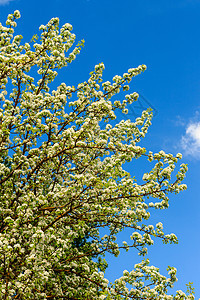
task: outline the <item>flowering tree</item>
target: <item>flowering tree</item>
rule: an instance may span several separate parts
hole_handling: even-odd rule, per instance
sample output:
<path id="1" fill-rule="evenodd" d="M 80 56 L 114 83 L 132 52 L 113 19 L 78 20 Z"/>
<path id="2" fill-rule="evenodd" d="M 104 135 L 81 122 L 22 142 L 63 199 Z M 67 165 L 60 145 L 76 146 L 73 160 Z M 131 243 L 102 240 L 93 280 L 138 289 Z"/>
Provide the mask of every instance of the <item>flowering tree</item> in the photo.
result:
<path id="1" fill-rule="evenodd" d="M 116 108 L 127 113 L 127 104 L 137 100 L 138 93 L 127 93 L 132 78 L 147 69 L 144 65 L 130 69 L 122 76 L 115 76 L 112 83 L 102 81 L 103 62 L 96 66 L 89 79 L 75 87 L 62 83 L 53 91 L 49 87 L 57 75 L 57 70 L 72 62 L 80 51 L 83 41 L 70 52 L 75 40 L 71 24 L 64 24 L 59 31 L 59 20 L 55 17 L 45 26 L 40 27 L 41 34 L 38 44 L 36 35 L 30 43 L 21 44 L 22 36 L 14 34 L 15 20 L 21 16 L 18 10 L 9 15 L 5 26 L 0 25 L 0 97 L 1 101 L 0 114 L 0 299 L 194 299 L 192 292 L 187 296 L 181 291 L 177 291 L 175 296 L 168 295 L 168 290 L 176 280 L 176 268 L 168 267 L 169 278 L 160 274 L 159 269 L 149 264 L 149 260 L 144 258 L 131 272 L 124 271 L 123 276 L 111 284 L 103 277 L 107 264 L 103 257 L 108 252 L 116 256 L 121 249 L 135 248 L 139 255 L 143 256 L 147 255 L 147 246 L 153 245 L 153 238 L 160 238 L 165 243 L 178 243 L 175 234 L 164 234 L 162 222 L 154 226 L 150 224 L 150 210 L 155 209 L 164 209 L 168 207 L 168 193 L 176 193 L 186 189 L 186 184 L 181 184 L 188 167 L 182 164 L 173 181 L 171 175 L 181 154 L 174 156 L 163 151 L 154 154 L 139 145 L 140 141 L 145 135 L 151 123 L 152 113 L 147 110 L 133 122 L 129 120 L 123 120 L 113 127 L 110 121 L 116 118 Z M 152 166 L 151 171 L 144 174 L 141 185 L 121 167 L 126 163 L 143 156 Z M 120 246 L 116 241 L 116 234 L 126 228 L 132 228 L 131 243 L 124 242 Z M 121 91 L 126 94 L 123 101 L 115 100 L 115 96 Z M 38 76 L 32 77 L 37 68 Z"/>

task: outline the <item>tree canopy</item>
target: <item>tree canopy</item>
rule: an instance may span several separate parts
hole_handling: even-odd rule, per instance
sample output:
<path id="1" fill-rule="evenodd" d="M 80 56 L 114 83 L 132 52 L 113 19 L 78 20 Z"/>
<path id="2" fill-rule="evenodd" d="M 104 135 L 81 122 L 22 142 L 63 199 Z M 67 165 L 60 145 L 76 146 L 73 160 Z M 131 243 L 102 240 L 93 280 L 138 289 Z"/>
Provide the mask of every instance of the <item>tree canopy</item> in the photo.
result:
<path id="1" fill-rule="evenodd" d="M 74 47 L 75 37 L 70 24 L 64 24 L 59 30 L 59 18 L 52 18 L 46 26 L 40 26 L 40 37 L 34 36 L 30 43 L 22 43 L 22 35 L 14 35 L 14 28 L 20 15 L 19 10 L 9 15 L 4 27 L 0 22 L 0 187 L 0 299 L 165 299 L 195 299 L 190 289 L 187 295 L 179 290 L 173 297 L 168 291 L 176 281 L 176 269 L 168 266 L 168 277 L 160 274 L 159 269 L 151 265 L 147 256 L 147 249 L 156 237 L 166 243 L 177 243 L 176 234 L 164 234 L 162 222 L 152 225 L 150 212 L 155 209 L 168 209 L 169 194 L 177 193 L 187 188 L 182 182 L 188 167 L 184 164 L 180 165 L 179 171 L 175 172 L 175 166 L 181 158 L 180 152 L 175 156 L 162 151 L 155 153 L 141 146 L 141 141 L 145 136 L 151 123 L 152 112 L 147 110 L 134 120 L 123 120 L 113 125 L 117 110 L 127 113 L 129 105 L 138 99 L 138 93 L 129 91 L 132 79 L 146 69 L 145 64 L 130 69 L 121 76 L 117 75 L 113 77 L 111 82 L 102 80 L 104 63 L 96 65 L 88 80 L 79 84 L 75 87 L 62 83 L 55 89 L 51 88 L 58 69 L 63 68 L 73 61 L 83 45 L 83 40 Z M 132 271 L 124 270 L 122 277 L 110 283 L 104 276 L 107 263 L 104 258 L 106 252 L 118 256 L 119 252 L 134 248 L 142 258 Z M 144 157 L 152 169 L 144 174 L 142 180 L 138 180 L 125 170 L 123 164 Z M 118 244 L 116 240 L 117 233 L 127 228 L 132 229 L 131 240 Z M 124 100 L 117 100 L 116 95 L 122 93 Z"/>

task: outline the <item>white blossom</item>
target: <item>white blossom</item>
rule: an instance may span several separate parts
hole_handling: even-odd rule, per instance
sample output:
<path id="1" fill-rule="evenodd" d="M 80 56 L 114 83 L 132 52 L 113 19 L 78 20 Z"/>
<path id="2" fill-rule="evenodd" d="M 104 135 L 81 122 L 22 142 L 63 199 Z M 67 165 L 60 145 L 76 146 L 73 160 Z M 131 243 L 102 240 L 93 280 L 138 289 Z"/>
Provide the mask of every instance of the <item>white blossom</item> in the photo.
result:
<path id="1" fill-rule="evenodd" d="M 100 63 L 95 66 L 88 80 L 79 84 L 75 87 L 62 83 L 52 91 L 52 83 L 59 74 L 58 69 L 65 67 L 75 59 L 84 44 L 83 40 L 74 47 L 75 39 L 71 25 L 66 23 L 59 30 L 59 18 L 53 18 L 45 25 L 40 26 L 40 37 L 33 36 L 31 43 L 22 44 L 22 36 L 14 34 L 14 28 L 20 15 L 19 10 L 9 15 L 5 27 L 0 23 L 0 69 L 3 70 L 0 80 L 1 93 L 0 126 L 0 293 L 0 299 L 104 299 L 173 299 L 168 290 L 177 280 L 175 267 L 168 268 L 168 277 L 161 275 L 157 267 L 151 266 L 149 260 L 145 258 L 130 271 L 124 270 L 122 277 L 111 283 L 104 277 L 107 266 L 104 256 L 107 252 L 117 257 L 121 251 L 133 249 L 141 256 L 147 256 L 148 248 L 154 244 L 154 239 L 160 239 L 165 243 L 178 243 L 175 234 L 164 234 L 162 222 L 158 222 L 155 227 L 151 223 L 151 209 L 166 209 L 169 204 L 168 194 L 180 192 L 188 187 L 182 183 L 187 171 L 187 164 L 182 164 L 177 172 L 175 181 L 172 175 L 181 156 L 180 152 L 175 156 L 163 152 L 153 153 L 142 146 L 142 139 L 146 136 L 153 114 L 147 109 L 135 121 L 123 120 L 112 126 L 109 121 L 116 119 L 116 110 L 120 109 L 124 114 L 128 113 L 128 104 L 138 100 L 139 94 L 132 92 L 131 80 L 147 69 L 144 64 L 130 69 L 122 75 L 115 75 L 111 81 L 103 81 L 104 64 Z M 140 157 L 146 158 L 147 170 L 142 177 L 143 183 L 125 170 L 124 164 Z M 128 228 L 132 233 L 129 240 L 118 243 L 117 233 Z M 174 299 L 194 299 L 191 293 L 188 297 L 181 291 L 177 291 Z M 125 100 L 112 100 L 121 91 L 126 91 Z M 37 72 L 36 78 L 31 77 Z"/>

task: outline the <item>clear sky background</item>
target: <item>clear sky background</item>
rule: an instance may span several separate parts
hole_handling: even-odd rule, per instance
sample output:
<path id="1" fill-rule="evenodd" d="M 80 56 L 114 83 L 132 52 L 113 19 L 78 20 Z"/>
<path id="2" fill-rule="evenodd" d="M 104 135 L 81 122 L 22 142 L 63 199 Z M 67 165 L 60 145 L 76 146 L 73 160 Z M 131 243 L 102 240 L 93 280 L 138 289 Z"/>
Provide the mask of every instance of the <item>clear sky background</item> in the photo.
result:
<path id="1" fill-rule="evenodd" d="M 75 62 L 70 65 L 58 80 L 74 85 L 88 79 L 89 73 L 97 63 L 104 62 L 106 69 L 104 75 L 104 80 L 111 80 L 114 75 L 122 75 L 128 68 L 146 64 L 148 68 L 146 72 L 134 79 L 133 89 L 141 94 L 154 108 L 155 115 L 153 123 L 143 144 L 150 150 L 156 152 L 162 149 L 167 152 L 174 153 L 183 152 L 183 162 L 188 163 L 189 170 L 185 182 L 188 186 L 188 190 L 176 196 L 170 196 L 170 209 L 163 211 L 157 211 L 152 214 L 152 222 L 162 221 L 166 233 L 174 232 L 178 237 L 179 245 L 164 245 L 158 241 L 149 250 L 150 263 L 161 268 L 159 269 L 165 276 L 167 265 L 174 266 L 178 269 L 178 281 L 174 288 L 186 290 L 185 284 L 190 281 L 194 282 L 197 299 L 200 297 L 200 197 L 199 189 L 200 185 L 200 87 L 200 0 L 79 0 L 0 0 L 0 21 L 4 23 L 8 14 L 17 9 L 21 12 L 22 17 L 18 22 L 17 32 L 23 35 L 25 41 L 30 41 L 33 34 L 38 32 L 38 28 L 41 24 L 45 24 L 53 17 L 59 17 L 61 25 L 67 22 L 72 24 L 78 40 L 85 39 L 85 46 Z M 109 267 L 106 273 L 107 278 L 111 281 L 121 276 L 124 269 L 131 270 L 140 259 L 134 252 L 124 252 L 117 258 L 108 257 Z M 139 161 L 126 167 L 133 174 L 140 176 L 147 168 L 143 161 L 140 165 Z M 132 112 L 129 117 L 134 120 L 134 114 L 141 112 L 141 108 L 132 107 Z M 129 233 L 122 233 L 119 238 L 123 240 L 129 237 Z M 145 107 L 149 106 L 142 97 L 139 104 Z"/>

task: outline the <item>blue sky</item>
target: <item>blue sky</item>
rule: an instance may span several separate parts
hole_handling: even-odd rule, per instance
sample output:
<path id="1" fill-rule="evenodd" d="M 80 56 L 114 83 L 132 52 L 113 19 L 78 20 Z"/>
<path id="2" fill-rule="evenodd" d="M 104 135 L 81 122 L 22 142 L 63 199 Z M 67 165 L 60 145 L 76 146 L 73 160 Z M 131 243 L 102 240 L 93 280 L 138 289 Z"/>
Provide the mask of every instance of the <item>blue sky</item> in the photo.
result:
<path id="1" fill-rule="evenodd" d="M 193 281 L 197 298 L 200 298 L 200 258 L 199 254 L 200 242 L 199 234 L 200 222 L 199 168 L 200 164 L 200 41 L 199 37 L 200 19 L 200 0 L 103 0 L 99 1 L 95 0 L 33 0 L 0 0 L 0 21 L 4 23 L 7 15 L 17 9 L 21 12 L 22 17 L 18 22 L 17 32 L 21 33 L 28 42 L 34 33 L 38 32 L 38 28 L 41 24 L 45 24 L 53 17 L 59 17 L 61 25 L 67 22 L 72 24 L 78 40 L 85 39 L 85 46 L 75 62 L 63 73 L 60 80 L 75 85 L 79 82 L 87 80 L 89 73 L 97 63 L 104 62 L 106 69 L 104 75 L 105 80 L 111 80 L 113 76 L 123 74 L 129 68 L 143 64 L 147 64 L 147 71 L 136 78 L 133 83 L 133 89 L 141 94 L 155 109 L 156 114 L 148 134 L 144 142 L 145 146 L 155 152 L 162 149 L 173 154 L 183 152 L 183 162 L 188 163 L 189 170 L 185 181 L 189 190 L 171 198 L 169 210 L 153 213 L 152 216 L 153 222 L 159 221 L 163 222 L 166 233 L 174 232 L 179 238 L 179 245 L 163 245 L 158 241 L 149 250 L 149 256 L 152 264 L 157 265 L 164 274 L 168 265 L 177 267 L 178 271 L 177 275 L 179 279 L 174 289 L 185 289 L 185 283 Z M 139 259 L 134 253 L 121 253 L 117 259 L 109 257 L 109 268 L 106 274 L 109 280 L 121 276 L 123 268 L 130 270 Z M 135 172 L 140 176 L 139 170 L 140 166 L 138 162 L 127 167 L 133 176 Z M 120 239 L 124 239 L 130 234 L 122 232 Z M 134 118 L 135 106 L 129 118 Z M 141 98 L 142 105 L 148 107 L 147 103 Z M 145 165 L 142 161 L 142 170 L 145 170 Z M 137 108 L 137 113 L 141 110 Z"/>

